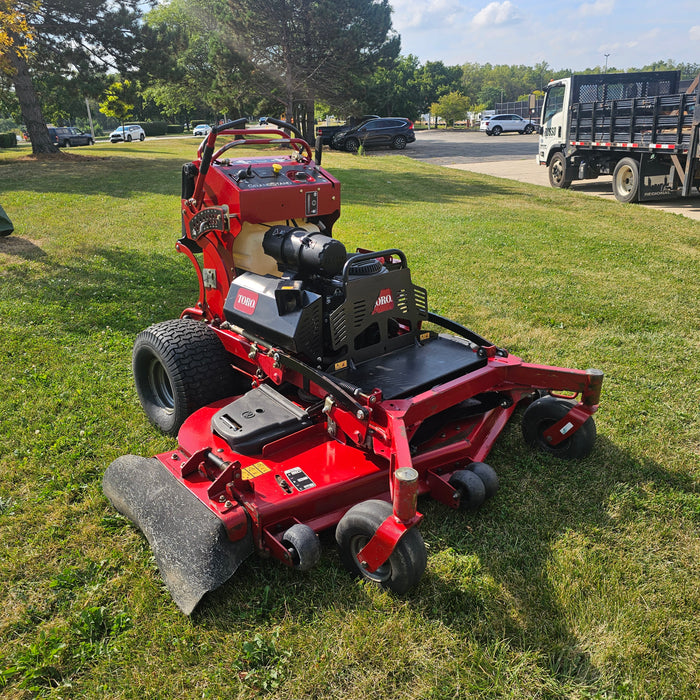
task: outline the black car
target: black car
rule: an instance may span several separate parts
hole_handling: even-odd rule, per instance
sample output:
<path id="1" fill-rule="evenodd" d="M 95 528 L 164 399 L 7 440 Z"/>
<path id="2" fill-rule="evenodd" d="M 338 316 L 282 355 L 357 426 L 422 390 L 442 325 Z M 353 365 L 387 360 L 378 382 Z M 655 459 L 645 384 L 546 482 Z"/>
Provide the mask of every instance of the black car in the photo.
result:
<path id="1" fill-rule="evenodd" d="M 334 135 L 331 146 L 336 149 L 356 152 L 361 145 L 365 148 L 382 147 L 382 146 L 402 150 L 407 144 L 416 141 L 412 123 L 409 119 L 394 117 L 385 118 L 371 119 L 364 122 L 355 127 L 341 131 Z"/>
<path id="2" fill-rule="evenodd" d="M 60 147 L 94 145 L 94 139 L 90 134 L 84 133 L 74 127 L 48 127 L 49 135 L 53 143 Z"/>

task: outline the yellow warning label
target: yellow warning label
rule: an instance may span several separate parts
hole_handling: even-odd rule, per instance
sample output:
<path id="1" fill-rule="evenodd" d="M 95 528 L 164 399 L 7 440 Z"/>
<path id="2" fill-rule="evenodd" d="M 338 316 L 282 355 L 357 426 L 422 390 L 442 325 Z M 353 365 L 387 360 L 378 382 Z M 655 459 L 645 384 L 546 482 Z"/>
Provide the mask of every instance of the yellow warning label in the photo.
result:
<path id="1" fill-rule="evenodd" d="M 347 368 L 348 364 L 347 360 L 343 360 L 334 364 L 334 370 L 336 371 Z"/>
<path id="2" fill-rule="evenodd" d="M 272 470 L 263 462 L 257 462 L 241 470 L 242 479 L 246 480 L 250 480 Z"/>
<path id="3" fill-rule="evenodd" d="M 420 341 L 424 341 L 429 339 L 430 337 L 430 332 L 423 332 L 425 333 L 421 333 L 419 337 Z"/>

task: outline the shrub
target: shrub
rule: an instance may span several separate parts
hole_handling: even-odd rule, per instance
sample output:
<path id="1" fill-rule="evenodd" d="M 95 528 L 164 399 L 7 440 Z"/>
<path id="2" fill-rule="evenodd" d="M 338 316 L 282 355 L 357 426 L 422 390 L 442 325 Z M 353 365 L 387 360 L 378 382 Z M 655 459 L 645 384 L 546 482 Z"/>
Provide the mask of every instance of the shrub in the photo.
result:
<path id="1" fill-rule="evenodd" d="M 0 133 L 0 148 L 9 148 L 17 146 L 17 140 L 15 132 L 7 132 L 5 133 Z"/>
<path id="2" fill-rule="evenodd" d="M 166 135 L 168 124 L 164 121 L 152 121 L 150 122 L 128 122 L 131 123 L 136 124 L 142 127 L 147 137 L 152 136 Z"/>
<path id="3" fill-rule="evenodd" d="M 177 124 L 168 124 L 167 127 L 167 133 L 170 134 L 179 134 L 184 133 L 184 129 L 183 125 Z"/>

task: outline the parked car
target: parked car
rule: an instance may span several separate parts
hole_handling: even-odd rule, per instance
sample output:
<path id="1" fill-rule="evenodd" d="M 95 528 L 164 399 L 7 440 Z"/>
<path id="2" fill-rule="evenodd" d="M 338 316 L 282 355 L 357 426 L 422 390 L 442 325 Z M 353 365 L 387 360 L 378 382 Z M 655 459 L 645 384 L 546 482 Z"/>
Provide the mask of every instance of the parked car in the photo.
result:
<path id="1" fill-rule="evenodd" d="M 521 116 L 513 114 L 503 114 L 482 118 L 480 125 L 480 131 L 484 131 L 488 135 L 499 135 L 504 132 L 513 131 L 522 134 L 531 134 L 536 130 L 536 126 L 532 122 L 522 118 Z"/>
<path id="2" fill-rule="evenodd" d="M 119 127 L 110 134 L 110 142 L 114 143 L 122 141 L 130 142 L 136 140 L 143 141 L 145 138 L 145 131 L 138 125 L 132 125 L 128 124 L 121 127 Z"/>
<path id="3" fill-rule="evenodd" d="M 384 146 L 399 150 L 403 149 L 407 144 L 415 141 L 415 136 L 413 124 L 409 119 L 396 117 L 389 117 L 368 120 L 355 127 L 339 132 L 334 135 L 331 146 L 333 148 L 350 152 L 356 152 L 361 145 L 365 148 L 371 148 Z"/>
<path id="4" fill-rule="evenodd" d="M 208 135 L 211 131 L 212 127 L 207 124 L 200 124 L 195 126 L 193 130 L 193 136 L 204 136 Z"/>
<path id="5" fill-rule="evenodd" d="M 345 131 L 359 125 L 367 120 L 380 118 L 379 115 L 365 115 L 359 118 L 350 117 L 344 125 L 335 125 L 331 126 L 321 125 L 316 128 L 316 132 L 317 136 L 321 136 L 322 144 L 332 146 L 332 142 L 335 135 L 340 132 Z"/>
<path id="6" fill-rule="evenodd" d="M 83 132 L 75 127 L 48 127 L 48 131 L 51 139 L 54 144 L 60 147 L 85 146 L 94 144 L 94 140 L 91 135 Z"/>

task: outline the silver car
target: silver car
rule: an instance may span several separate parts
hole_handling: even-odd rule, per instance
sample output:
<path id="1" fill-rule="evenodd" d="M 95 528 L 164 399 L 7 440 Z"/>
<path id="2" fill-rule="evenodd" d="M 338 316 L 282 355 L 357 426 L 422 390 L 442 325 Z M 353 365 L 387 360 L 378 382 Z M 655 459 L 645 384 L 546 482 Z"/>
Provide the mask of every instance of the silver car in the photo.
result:
<path id="1" fill-rule="evenodd" d="M 484 131 L 488 136 L 493 135 L 497 136 L 504 132 L 514 131 L 520 134 L 532 134 L 535 130 L 535 125 L 531 122 L 518 115 L 512 114 L 503 114 L 482 118 L 480 125 L 480 131 Z"/>

